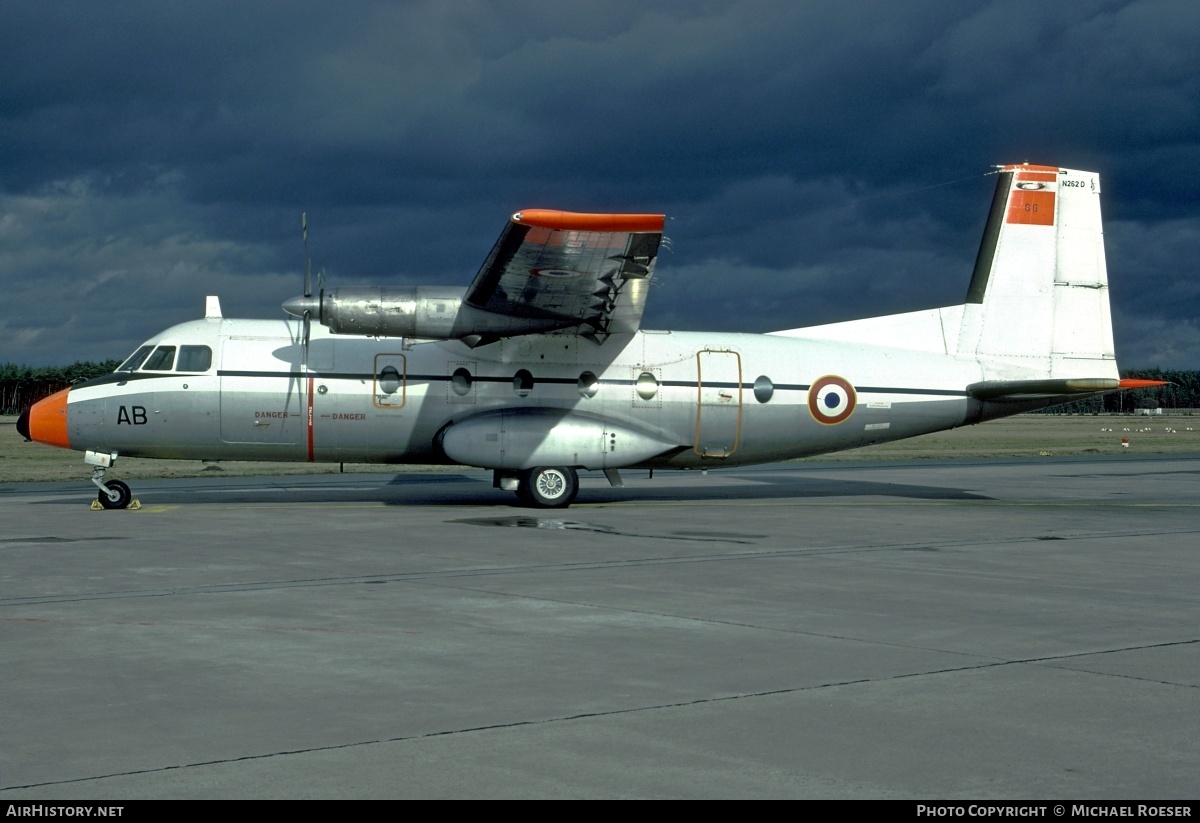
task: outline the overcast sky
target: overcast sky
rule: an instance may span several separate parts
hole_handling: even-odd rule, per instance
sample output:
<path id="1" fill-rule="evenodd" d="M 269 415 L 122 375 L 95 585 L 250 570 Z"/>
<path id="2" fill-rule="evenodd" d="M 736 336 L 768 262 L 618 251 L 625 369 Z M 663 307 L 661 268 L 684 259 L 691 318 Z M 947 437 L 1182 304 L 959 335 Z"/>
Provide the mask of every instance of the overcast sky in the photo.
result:
<path id="1" fill-rule="evenodd" d="M 666 212 L 672 249 L 661 254 L 643 327 L 764 331 L 957 303 L 965 294 L 995 181 L 991 165 L 1027 161 L 1100 172 L 1117 351 L 1121 367 L 1200 368 L 1200 3 L 1195 0 L 860 2 L 718 2 L 433 0 L 429 2 L 0 2 L 0 360 L 39 366 L 122 357 L 166 326 L 202 316 L 205 294 L 219 294 L 227 317 L 281 317 L 281 302 L 302 290 L 301 212 L 308 212 L 310 253 L 330 286 L 468 284 L 511 213 L 523 207 Z"/>

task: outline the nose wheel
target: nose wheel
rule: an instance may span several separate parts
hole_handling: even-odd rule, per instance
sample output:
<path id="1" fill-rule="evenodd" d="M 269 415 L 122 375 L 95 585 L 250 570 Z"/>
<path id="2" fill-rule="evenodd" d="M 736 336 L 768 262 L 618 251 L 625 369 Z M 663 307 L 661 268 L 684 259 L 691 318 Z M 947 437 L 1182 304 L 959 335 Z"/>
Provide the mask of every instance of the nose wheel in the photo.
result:
<path id="1" fill-rule="evenodd" d="M 106 509 L 124 509 L 128 507 L 132 499 L 131 488 L 125 483 L 118 480 L 111 480 L 103 483 L 98 495 L 98 500 L 101 506 Z"/>
<path id="2" fill-rule="evenodd" d="M 566 508 L 574 499 L 578 491 L 578 475 L 575 469 L 568 467 L 537 467 L 520 473 L 516 492 L 519 499 L 528 505 L 539 508 Z"/>
<path id="3" fill-rule="evenodd" d="M 97 500 L 100 508 L 111 510 L 128 508 L 132 501 L 132 495 L 130 487 L 125 483 L 119 480 L 104 480 L 107 467 L 111 465 L 116 456 L 88 452 L 85 456 L 85 461 L 94 466 L 91 481 L 99 490 Z M 95 503 L 92 508 L 97 508 Z"/>

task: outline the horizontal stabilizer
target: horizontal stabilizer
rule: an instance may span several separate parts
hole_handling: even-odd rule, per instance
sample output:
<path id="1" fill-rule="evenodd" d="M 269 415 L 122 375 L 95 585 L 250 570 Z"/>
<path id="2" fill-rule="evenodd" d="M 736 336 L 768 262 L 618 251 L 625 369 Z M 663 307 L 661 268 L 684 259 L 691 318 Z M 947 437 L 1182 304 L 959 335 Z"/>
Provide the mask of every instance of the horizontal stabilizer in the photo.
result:
<path id="1" fill-rule="evenodd" d="M 1083 395 L 1166 385 L 1163 381 L 1136 379 L 1094 378 L 985 381 L 969 385 L 966 390 L 974 399 L 989 401 L 1021 401 L 1061 397 L 1068 398 L 1073 395 Z"/>

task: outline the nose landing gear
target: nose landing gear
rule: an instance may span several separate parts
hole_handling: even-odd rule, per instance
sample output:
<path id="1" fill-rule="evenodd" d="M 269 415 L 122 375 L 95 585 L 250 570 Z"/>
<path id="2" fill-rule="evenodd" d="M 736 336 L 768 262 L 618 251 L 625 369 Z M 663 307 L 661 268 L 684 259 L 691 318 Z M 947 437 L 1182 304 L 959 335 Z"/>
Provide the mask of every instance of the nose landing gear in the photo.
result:
<path id="1" fill-rule="evenodd" d="M 85 453 L 85 462 L 93 466 L 93 471 L 91 481 L 99 490 L 97 501 L 99 509 L 125 509 L 129 507 L 132 501 L 132 495 L 130 487 L 125 483 L 119 480 L 104 481 L 105 472 L 117 458 L 114 454 L 89 451 Z M 92 508 L 97 508 L 95 503 Z"/>
<path id="2" fill-rule="evenodd" d="M 93 475 L 93 482 L 99 486 L 98 501 L 101 507 L 105 509 L 124 509 L 129 507 L 132 497 L 131 489 L 127 484 L 119 480 L 112 480 L 100 483 L 96 477 L 96 471 L 103 477 L 103 469 L 97 469 Z"/>

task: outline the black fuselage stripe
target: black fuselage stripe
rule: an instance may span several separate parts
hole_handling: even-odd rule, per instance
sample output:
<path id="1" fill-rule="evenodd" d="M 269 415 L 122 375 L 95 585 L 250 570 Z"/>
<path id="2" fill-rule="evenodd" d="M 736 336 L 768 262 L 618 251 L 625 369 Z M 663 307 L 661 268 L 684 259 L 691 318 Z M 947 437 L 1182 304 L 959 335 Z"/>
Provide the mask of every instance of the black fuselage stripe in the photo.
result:
<path id="1" fill-rule="evenodd" d="M 333 380 L 373 380 L 377 377 L 373 373 L 248 371 L 238 370 L 218 370 L 217 375 L 223 377 L 271 378 L 296 380 L 311 377 Z M 857 394 L 891 394 L 948 397 L 969 397 L 965 390 L 934 389 L 901 387 L 861 386 L 854 389 Z M 738 389 L 752 392 L 755 384 L 726 381 L 702 382 L 692 381 L 660 381 L 662 387 L 695 389 L 700 387 Z M 449 382 L 453 377 L 445 374 L 408 374 L 403 376 L 407 383 L 426 383 Z M 533 385 L 575 385 L 578 381 L 572 378 L 534 378 Z M 471 382 L 498 384 L 512 383 L 513 378 L 504 376 L 471 376 Z M 634 379 L 598 379 L 592 385 L 603 386 L 636 386 L 638 381 Z M 811 384 L 773 384 L 774 390 L 805 392 L 811 388 Z"/>
<path id="2" fill-rule="evenodd" d="M 248 370 L 217 370 L 218 377 L 239 377 L 259 379 L 277 379 L 298 380 L 310 377 L 332 380 L 375 380 L 377 375 L 370 373 L 329 372 L 291 372 Z M 78 383 L 73 388 L 89 387 L 143 380 L 203 376 L 198 373 L 140 373 L 113 373 Z M 952 390 L 898 387 L 860 386 L 855 389 L 857 394 L 891 394 L 948 397 L 968 397 L 966 390 Z M 703 382 L 689 381 L 661 381 L 662 387 L 694 389 L 700 387 L 733 389 L 752 391 L 755 384 L 726 381 Z M 436 383 L 452 380 L 451 376 L 443 374 L 410 374 L 403 377 L 408 383 Z M 534 378 L 534 385 L 575 385 L 578 381 L 571 378 Z M 514 378 L 503 376 L 472 376 L 472 382 L 499 384 L 511 383 Z M 597 379 L 593 385 L 637 386 L 637 379 Z M 805 392 L 811 388 L 811 384 L 773 384 L 773 390 Z"/>

